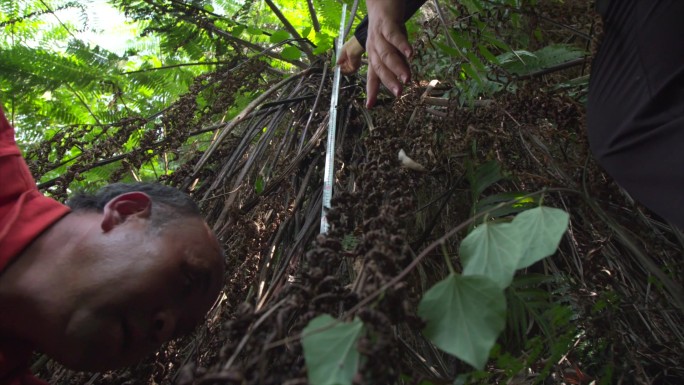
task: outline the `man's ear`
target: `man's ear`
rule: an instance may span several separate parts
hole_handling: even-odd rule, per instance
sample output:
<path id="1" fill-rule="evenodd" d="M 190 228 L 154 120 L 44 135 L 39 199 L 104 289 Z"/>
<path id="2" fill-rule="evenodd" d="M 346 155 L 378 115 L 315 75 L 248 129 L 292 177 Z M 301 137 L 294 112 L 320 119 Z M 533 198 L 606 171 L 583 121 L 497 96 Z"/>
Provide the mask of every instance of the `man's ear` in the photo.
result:
<path id="1" fill-rule="evenodd" d="M 103 214 L 104 216 L 101 225 L 102 231 L 107 232 L 116 226 L 126 221 L 129 216 L 136 216 L 142 218 L 149 218 L 151 214 L 151 198 L 146 194 L 142 192 L 130 192 L 119 195 L 112 199 L 105 205 Z"/>

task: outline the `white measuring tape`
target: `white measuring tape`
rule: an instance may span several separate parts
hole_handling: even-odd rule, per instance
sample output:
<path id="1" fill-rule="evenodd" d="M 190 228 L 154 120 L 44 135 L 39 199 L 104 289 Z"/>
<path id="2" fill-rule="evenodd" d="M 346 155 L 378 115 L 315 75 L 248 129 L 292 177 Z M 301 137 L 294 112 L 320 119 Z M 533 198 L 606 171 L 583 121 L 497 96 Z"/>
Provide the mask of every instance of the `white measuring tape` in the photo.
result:
<path id="1" fill-rule="evenodd" d="M 330 110 L 326 154 L 324 174 L 323 195 L 321 217 L 320 233 L 324 234 L 328 232 L 329 226 L 326 216 L 326 212 L 331 206 L 331 201 L 333 189 L 334 175 L 334 167 L 335 145 L 337 117 L 337 108 L 339 96 L 339 89 L 341 73 L 339 65 L 335 65 Z M 340 29 L 337 41 L 335 60 L 340 57 L 342 46 L 344 42 L 344 36 L 346 12 L 347 5 L 343 3 L 340 25 Z"/>

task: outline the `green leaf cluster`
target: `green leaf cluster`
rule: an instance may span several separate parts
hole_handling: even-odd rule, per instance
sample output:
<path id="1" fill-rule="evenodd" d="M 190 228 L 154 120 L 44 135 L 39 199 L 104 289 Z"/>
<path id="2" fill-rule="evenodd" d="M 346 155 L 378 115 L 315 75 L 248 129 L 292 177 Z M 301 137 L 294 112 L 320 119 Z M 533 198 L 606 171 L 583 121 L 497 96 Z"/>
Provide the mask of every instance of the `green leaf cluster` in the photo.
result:
<path id="1" fill-rule="evenodd" d="M 487 222 L 475 228 L 461 243 L 460 254 L 463 266 L 462 274 L 453 273 L 433 286 L 423 295 L 418 308 L 418 315 L 427 322 L 423 334 L 438 348 L 464 361 L 480 371 L 484 368 L 493 346 L 506 325 L 506 300 L 505 289 L 510 286 L 516 271 L 526 267 L 554 253 L 568 227 L 569 215 L 563 210 L 541 206 L 519 213 L 511 222 Z M 309 381 L 313 384 L 350 384 L 359 364 L 360 356 L 354 346 L 363 332 L 363 323 L 358 320 L 348 323 L 338 322 L 328 315 L 323 315 L 312 320 L 304 330 L 302 343 L 309 373 Z"/>
<path id="2" fill-rule="evenodd" d="M 542 206 L 519 213 L 510 223 L 485 223 L 475 228 L 461 243 L 460 252 L 463 268 L 461 276 L 454 273 L 425 292 L 417 313 L 428 322 L 424 333 L 439 348 L 461 359 L 480 370 L 484 367 L 497 337 L 504 329 L 506 317 L 506 301 L 504 291 L 511 283 L 516 270 L 526 267 L 554 253 L 569 224 L 569 215 L 562 210 Z"/>

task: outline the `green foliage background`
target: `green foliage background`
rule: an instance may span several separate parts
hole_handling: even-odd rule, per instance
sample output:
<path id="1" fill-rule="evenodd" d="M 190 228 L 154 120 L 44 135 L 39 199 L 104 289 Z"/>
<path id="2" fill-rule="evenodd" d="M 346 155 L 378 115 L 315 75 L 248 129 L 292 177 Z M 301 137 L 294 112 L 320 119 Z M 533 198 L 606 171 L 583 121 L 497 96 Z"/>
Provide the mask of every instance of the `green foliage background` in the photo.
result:
<path id="1" fill-rule="evenodd" d="M 39 0 L 22 2 L 3 0 L 0 4 L 0 100 L 10 121 L 15 125 L 19 144 L 24 149 L 34 174 L 43 185 L 58 196 L 69 190 L 95 187 L 112 180 L 155 179 L 173 172 L 185 154 L 168 154 L 152 149 L 154 144 L 167 139 L 173 123 L 167 121 L 171 106 L 189 92 L 192 85 L 206 89 L 214 86 L 207 83 L 211 74 L 237 67 L 249 60 L 261 60 L 268 67 L 260 75 L 260 86 L 248 89 L 237 86 L 230 96 L 208 90 L 194 100 L 199 111 L 206 111 L 220 96 L 232 102 L 225 110 L 197 118 L 191 131 L 201 130 L 198 120 L 229 120 L 271 82 L 286 77 L 288 73 L 328 56 L 339 23 L 341 4 L 334 1 L 315 2 L 317 28 L 312 28 L 311 16 L 306 2 L 282 1 L 272 4 L 280 10 L 285 19 L 281 21 L 265 3 L 254 1 L 116 1 L 109 2 L 126 15 L 129 27 L 138 37 L 130 41 L 125 52 L 111 52 L 83 40 L 81 32 L 96 31 L 100 28 L 87 9 L 94 1 Z M 83 153 L 99 143 L 107 143 L 86 162 L 91 165 L 74 177 L 67 177 L 59 189 L 55 190 L 55 178 L 66 175 Z M 122 167 L 120 161 L 106 161 L 133 151 L 151 151 L 155 154 L 138 165 Z M 195 151 L 203 142 L 201 135 L 183 145 Z"/>

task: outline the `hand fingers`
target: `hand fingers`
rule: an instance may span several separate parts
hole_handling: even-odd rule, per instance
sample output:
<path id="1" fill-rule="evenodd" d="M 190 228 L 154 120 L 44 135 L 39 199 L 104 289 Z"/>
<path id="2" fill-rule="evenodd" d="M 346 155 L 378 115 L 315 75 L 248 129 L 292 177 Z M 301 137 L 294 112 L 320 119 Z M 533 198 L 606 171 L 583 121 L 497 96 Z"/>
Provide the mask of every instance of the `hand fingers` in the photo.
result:
<path id="1" fill-rule="evenodd" d="M 377 99 L 377 95 L 379 90 L 379 86 L 380 84 L 379 79 L 372 66 L 368 65 L 367 82 L 367 95 L 366 108 L 370 109 L 374 106 Z"/>
<path id="2" fill-rule="evenodd" d="M 349 60 L 350 66 L 352 72 L 356 72 L 360 67 L 361 65 L 361 56 L 359 55 L 355 55 L 357 56 L 351 56 Z"/>
<path id="3" fill-rule="evenodd" d="M 354 70 L 350 60 L 345 51 L 342 51 L 340 56 L 337 61 L 337 65 L 340 66 L 340 69 L 343 74 L 348 75 L 349 75 L 356 71 Z"/>
<path id="4" fill-rule="evenodd" d="M 405 58 L 394 47 L 388 46 L 383 50 L 376 53 L 374 62 L 373 64 L 384 85 L 388 86 L 388 82 L 393 84 L 396 82 L 407 83 L 410 79 L 410 68 Z"/>
<path id="5" fill-rule="evenodd" d="M 406 60 L 402 54 L 382 36 L 374 36 L 374 44 L 370 47 L 368 52 L 369 62 L 369 69 L 372 68 L 379 81 L 383 84 L 397 97 L 401 94 L 402 88 L 402 83 L 407 83 L 410 79 L 410 69 Z"/>
<path id="6" fill-rule="evenodd" d="M 360 68 L 361 62 L 361 56 L 363 53 L 363 49 L 358 42 L 354 36 L 353 38 L 343 45 L 337 63 L 340 67 L 341 72 L 346 75 L 350 75 L 356 72 Z"/>
<path id="7" fill-rule="evenodd" d="M 411 55 L 412 51 L 407 39 L 403 28 L 400 24 L 392 23 L 383 23 L 380 21 L 375 28 L 370 28 L 367 42 L 369 65 L 369 74 L 372 68 L 374 78 L 390 90 L 396 97 L 400 96 L 404 84 L 410 80 L 410 68 L 406 59 L 406 54 Z M 371 87 L 370 83 L 371 77 L 369 76 L 369 88 L 376 92 L 378 86 Z M 369 102 L 371 99 L 371 95 L 369 95 Z"/>
<path id="8" fill-rule="evenodd" d="M 374 43 L 376 44 L 375 49 L 380 57 L 382 64 L 394 73 L 395 77 L 400 79 L 403 84 L 410 80 L 410 70 L 407 60 L 412 54 L 412 48 L 408 41 L 405 26 L 400 23 L 386 22 L 379 26 Z M 376 68 L 383 83 L 387 85 L 385 78 L 378 68 Z"/>
<path id="9" fill-rule="evenodd" d="M 412 49 L 408 41 L 403 21 L 404 11 L 404 1 L 383 0 L 379 1 L 367 2 L 369 26 L 366 44 L 366 48 L 369 60 L 367 90 L 367 107 L 370 108 L 375 104 L 380 83 L 384 85 L 397 97 L 402 93 L 402 84 L 410 80 L 410 69 L 407 60 L 412 54 Z"/>
<path id="10" fill-rule="evenodd" d="M 339 66 L 342 74 L 347 75 L 351 75 L 357 72 L 360 67 L 360 59 L 358 63 L 354 63 L 352 60 L 346 59 L 344 61 L 342 57 L 337 63 Z"/>
<path id="11" fill-rule="evenodd" d="M 388 31 L 384 35 L 386 40 L 400 52 L 402 53 L 405 59 L 409 59 L 412 55 L 413 52 L 410 44 L 408 41 L 405 26 L 402 25 L 400 29 L 394 28 Z"/>
<path id="12" fill-rule="evenodd" d="M 388 53 L 383 56 L 379 54 L 374 55 L 369 55 L 369 73 L 373 70 L 374 77 L 380 81 L 384 86 L 390 90 L 395 97 L 397 97 L 401 94 L 402 88 L 402 84 L 394 71 L 393 73 L 394 66 L 400 65 L 391 63 L 397 63 L 397 55 L 394 53 L 395 58 L 390 58 Z"/>

